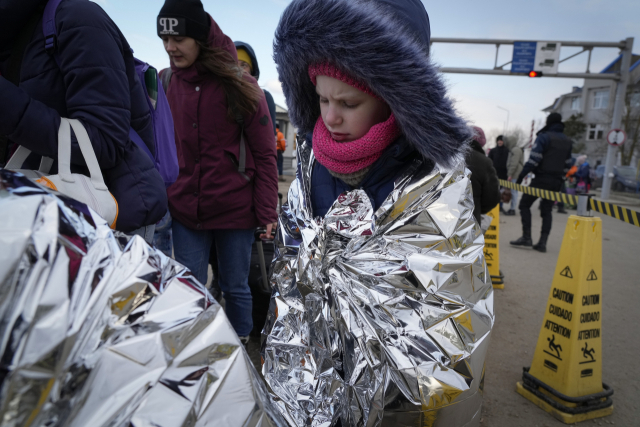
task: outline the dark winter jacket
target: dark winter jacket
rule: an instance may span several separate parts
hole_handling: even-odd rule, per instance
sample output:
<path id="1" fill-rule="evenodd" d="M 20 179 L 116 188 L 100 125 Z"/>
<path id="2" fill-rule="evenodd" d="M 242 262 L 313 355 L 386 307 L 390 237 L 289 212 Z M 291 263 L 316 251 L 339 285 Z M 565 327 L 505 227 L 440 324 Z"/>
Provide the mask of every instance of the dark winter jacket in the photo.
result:
<path id="1" fill-rule="evenodd" d="M 500 201 L 499 181 L 491 160 L 485 155 L 484 151 L 478 142 L 472 141 L 471 146 L 472 150 L 467 154 L 466 159 L 467 168 L 472 172 L 471 179 L 474 202 L 474 215 L 479 224 L 481 221 L 481 214 L 485 214 L 492 210 Z"/>
<path id="2" fill-rule="evenodd" d="M 150 151 L 154 152 L 152 121 L 142 86 L 135 73 L 132 52 L 126 40 L 114 23 L 98 5 L 87 0 L 63 0 L 57 10 L 55 20 L 58 33 L 57 44 L 58 65 L 54 57 L 46 52 L 41 16 L 25 50 L 20 70 L 19 88 L 0 76 L 0 134 L 40 155 L 57 158 L 57 137 L 61 117 L 79 119 L 87 129 L 107 186 L 118 202 L 119 210 L 116 229 L 127 232 L 145 225 L 154 224 L 162 218 L 167 209 L 167 196 L 162 178 L 155 168 L 150 158 L 129 139 L 129 131 L 132 126 L 148 146 Z M 28 19 L 22 12 L 28 9 L 35 13 L 42 0 L 2 0 L 0 8 L 0 33 L 11 30 L 5 21 L 24 20 L 17 28 L 21 28 Z M 78 145 L 73 140 L 72 155 L 72 172 L 87 173 Z M 11 35 L 1 34 L 0 40 L 7 40 Z M 38 162 L 32 162 L 24 167 L 37 167 Z M 10 61 L 4 52 L 4 66 Z"/>
<path id="3" fill-rule="evenodd" d="M 504 145 L 500 146 L 497 146 L 490 150 L 488 157 L 492 160 L 494 168 L 495 168 L 498 178 L 503 180 L 507 180 L 508 176 L 507 164 L 509 155 L 509 149 Z"/>
<path id="4" fill-rule="evenodd" d="M 427 14 L 420 0 L 380 0 L 368 1 L 332 0 L 328 8 L 326 0 L 293 1 L 283 15 L 275 35 L 274 56 L 292 122 L 302 135 L 312 132 L 320 114 L 319 98 L 308 74 L 308 65 L 325 60 L 349 74 L 360 79 L 388 104 L 393 112 L 403 135 L 403 142 L 396 142 L 395 147 L 402 147 L 396 157 L 393 144 L 384 155 L 373 167 L 361 185 L 372 197 L 375 205 L 381 202 L 393 188 L 393 180 L 403 168 L 396 163 L 404 158 L 408 161 L 416 156 L 426 159 L 425 165 L 436 163 L 445 168 L 463 161 L 473 132 L 456 113 L 441 77 L 429 56 L 430 31 Z M 341 191 L 351 188 L 339 179 L 331 177 L 326 169 L 316 163 L 313 168 L 312 185 L 312 197 L 315 215 L 322 215 Z"/>
<path id="5" fill-rule="evenodd" d="M 583 182 L 586 184 L 591 184 L 590 170 L 590 166 L 588 162 L 586 160 L 584 163 L 579 166 L 577 171 L 574 176 L 578 179 L 578 182 Z"/>
<path id="6" fill-rule="evenodd" d="M 188 227 L 194 229 L 246 229 L 275 222 L 278 190 L 274 133 L 266 101 L 263 96 L 254 115 L 244 117 L 246 149 L 246 171 L 244 175 L 238 172 L 241 127 L 227 117 L 228 104 L 221 83 L 217 77 L 199 72 L 197 63 L 186 69 L 180 69 L 171 64 L 173 74 L 167 95 L 174 119 L 180 173 L 176 182 L 168 189 L 170 210 L 173 218 Z M 234 44 L 222 31 L 212 18 L 208 43 L 227 50 L 235 59 L 237 54 Z M 257 86 L 255 79 L 245 73 L 244 78 Z"/>
<path id="7" fill-rule="evenodd" d="M 538 132 L 530 156 L 518 178 L 516 183 L 520 183 L 526 175 L 532 172 L 536 174 L 536 178 L 547 178 L 555 180 L 561 180 L 570 169 L 574 161 L 571 156 L 572 146 L 572 141 L 563 133 L 564 129 L 564 123 L 554 123 L 546 126 Z"/>
<path id="8" fill-rule="evenodd" d="M 254 51 L 252 47 L 247 43 L 239 41 L 234 42 L 236 49 L 244 49 L 252 60 L 252 75 L 257 82 L 259 80 L 260 72 L 258 61 Z M 276 133 L 276 108 L 274 99 L 270 92 L 266 90 L 262 90 L 264 91 L 274 131 L 274 136 Z"/>
<path id="9" fill-rule="evenodd" d="M 401 137 L 389 147 L 385 151 L 382 155 L 373 165 L 371 169 L 361 182 L 359 187 L 367 193 L 375 209 L 379 208 L 394 187 L 394 182 L 406 169 L 407 165 L 421 156 L 408 142 L 405 138 Z M 311 186 L 311 202 L 314 216 L 324 216 L 341 193 L 353 190 L 353 188 L 340 179 L 331 175 L 327 168 L 315 161 L 313 168 Z M 423 167 L 427 172 L 432 169 L 433 165 L 432 161 L 426 161 Z M 311 141 L 311 134 L 307 134 L 307 141 Z"/>

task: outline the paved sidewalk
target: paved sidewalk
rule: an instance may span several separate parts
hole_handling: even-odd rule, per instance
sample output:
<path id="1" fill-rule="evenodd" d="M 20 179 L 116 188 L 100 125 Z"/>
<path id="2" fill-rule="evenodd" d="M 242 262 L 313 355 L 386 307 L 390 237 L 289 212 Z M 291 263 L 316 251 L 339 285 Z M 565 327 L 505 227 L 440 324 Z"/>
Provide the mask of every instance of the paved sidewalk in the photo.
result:
<path id="1" fill-rule="evenodd" d="M 495 304 L 496 322 L 492 336 L 492 344 L 487 358 L 485 386 L 485 400 L 482 426 L 560 427 L 564 425 L 515 392 L 515 383 L 521 379 L 523 367 L 530 365 L 543 318 L 568 215 L 557 214 L 554 209 L 552 233 L 547 244 L 548 252 L 544 254 L 528 249 L 512 248 L 508 242 L 521 236 L 520 216 L 501 217 L 500 243 L 501 269 L 505 276 L 505 290 L 495 290 Z M 612 416 L 582 423 L 586 425 L 605 425 L 640 426 L 640 383 L 636 380 L 640 374 L 639 354 L 640 344 L 635 326 L 640 298 L 640 254 L 640 229 L 610 217 L 596 213 L 603 221 L 603 296 L 602 301 L 603 359 L 603 381 L 613 388 L 614 411 Z M 538 239 L 541 223 L 537 203 L 532 206 L 533 222 L 533 236 Z"/>
<path id="2" fill-rule="evenodd" d="M 604 201 L 615 204 L 634 210 L 640 210 L 640 194 L 636 194 L 628 192 L 611 192 L 609 198 L 605 200 L 600 197 L 601 193 L 601 189 L 599 189 L 594 192 L 595 194 L 595 199 L 600 201 Z"/>

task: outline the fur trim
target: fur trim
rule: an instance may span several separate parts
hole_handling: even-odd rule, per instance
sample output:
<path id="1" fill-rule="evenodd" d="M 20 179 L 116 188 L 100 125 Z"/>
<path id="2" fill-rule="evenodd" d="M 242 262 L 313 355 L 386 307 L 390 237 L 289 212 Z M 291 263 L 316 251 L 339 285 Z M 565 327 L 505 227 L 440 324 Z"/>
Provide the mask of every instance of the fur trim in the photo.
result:
<path id="1" fill-rule="evenodd" d="M 451 167 L 463 159 L 473 133 L 464 120 L 457 115 L 451 101 L 447 96 L 443 80 L 428 56 L 429 48 L 409 25 L 398 17 L 385 2 L 374 0 L 293 0 L 283 14 L 275 34 L 274 55 L 292 121 L 301 133 L 311 132 L 320 114 L 318 96 L 308 74 L 309 64 L 329 62 L 365 83 L 389 104 L 405 137 L 423 156 L 445 167 Z"/>

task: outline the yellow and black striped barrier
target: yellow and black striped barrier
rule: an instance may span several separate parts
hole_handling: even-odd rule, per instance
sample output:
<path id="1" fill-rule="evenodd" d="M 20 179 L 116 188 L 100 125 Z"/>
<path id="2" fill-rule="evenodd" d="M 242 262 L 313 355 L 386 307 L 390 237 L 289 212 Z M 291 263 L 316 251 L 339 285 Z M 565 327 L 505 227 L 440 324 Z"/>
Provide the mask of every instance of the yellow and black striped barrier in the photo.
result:
<path id="1" fill-rule="evenodd" d="M 639 212 L 610 203 L 600 201 L 590 197 L 588 207 L 592 210 L 636 226 L 640 228 L 640 212 Z M 514 190 L 520 192 L 549 200 L 566 203 L 574 206 L 578 204 L 578 196 L 541 189 L 531 187 L 527 187 L 504 180 L 500 180 L 500 185 Z"/>
<path id="2" fill-rule="evenodd" d="M 570 195 L 565 193 L 555 192 L 547 190 L 531 187 L 527 187 L 504 180 L 500 180 L 500 185 L 504 187 L 512 189 L 516 191 L 531 195 L 533 196 L 564 203 L 572 205 L 577 205 L 578 197 L 574 195 Z"/>
<path id="3" fill-rule="evenodd" d="M 636 226 L 640 228 L 640 212 L 635 211 L 610 203 L 604 202 L 590 198 L 589 203 L 590 209 L 595 211 L 615 218 Z"/>

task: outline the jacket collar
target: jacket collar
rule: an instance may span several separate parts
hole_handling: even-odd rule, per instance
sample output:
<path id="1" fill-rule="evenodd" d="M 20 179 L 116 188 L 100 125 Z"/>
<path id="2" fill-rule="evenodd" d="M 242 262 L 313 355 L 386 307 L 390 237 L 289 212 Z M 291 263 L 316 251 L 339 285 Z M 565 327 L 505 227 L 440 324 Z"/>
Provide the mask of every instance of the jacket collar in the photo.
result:
<path id="1" fill-rule="evenodd" d="M 372 166 L 370 171 L 364 178 L 361 184 L 363 188 L 374 186 L 381 182 L 388 181 L 389 177 L 396 175 L 398 170 L 405 167 L 412 157 L 421 157 L 416 150 L 405 137 L 401 136 L 385 150 L 381 156 Z"/>
<path id="2" fill-rule="evenodd" d="M 486 155 L 484 150 L 481 145 L 477 141 L 473 140 L 470 144 L 471 148 L 475 151 L 482 153 L 484 155 Z"/>

